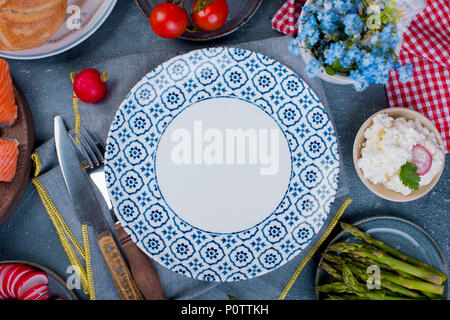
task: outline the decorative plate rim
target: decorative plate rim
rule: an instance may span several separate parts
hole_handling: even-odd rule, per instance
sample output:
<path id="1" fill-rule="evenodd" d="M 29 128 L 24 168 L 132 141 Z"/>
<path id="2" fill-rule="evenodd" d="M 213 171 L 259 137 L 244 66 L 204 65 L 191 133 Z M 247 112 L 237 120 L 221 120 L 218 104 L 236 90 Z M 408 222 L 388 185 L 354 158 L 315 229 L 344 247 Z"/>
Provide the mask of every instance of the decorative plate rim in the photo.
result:
<path id="1" fill-rule="evenodd" d="M 215 282 L 237 281 L 257 277 L 273 270 L 285 264 L 306 248 L 320 230 L 330 212 L 332 204 L 334 203 L 339 183 L 340 163 L 340 157 L 337 147 L 338 143 L 335 130 L 331 116 L 309 85 L 290 69 L 279 62 L 266 56 L 249 50 L 232 47 L 216 47 L 195 50 L 171 59 L 158 66 L 140 80 L 131 90 L 120 106 L 113 121 L 108 137 L 105 170 L 107 177 L 108 190 L 119 220 L 132 239 L 145 252 L 154 259 L 171 270 L 196 279 Z M 129 126 L 132 119 L 136 114 L 141 113 L 148 117 L 150 125 L 146 132 L 154 126 L 149 117 L 137 100 L 137 94 L 141 95 L 143 88 L 147 85 L 146 97 L 151 96 L 152 100 L 145 105 L 147 110 L 156 110 L 153 106 L 160 101 L 162 105 L 167 104 L 162 99 L 169 89 L 178 89 L 180 94 L 178 81 L 173 80 L 161 85 L 157 91 L 153 86 L 159 78 L 172 78 L 178 75 L 166 73 L 166 70 L 177 62 L 181 65 L 195 56 L 201 56 L 202 63 L 190 62 L 189 68 L 184 78 L 191 76 L 191 80 L 195 76 L 195 72 L 209 64 L 216 69 L 217 75 L 210 84 L 225 78 L 227 72 L 234 68 L 240 69 L 245 77 L 244 82 L 239 88 L 248 84 L 249 90 L 254 89 L 258 94 L 249 99 L 242 99 L 260 107 L 264 111 L 264 107 L 255 102 L 264 100 L 271 109 L 268 113 L 276 123 L 283 127 L 293 126 L 298 122 L 308 123 L 307 127 L 312 133 L 303 134 L 304 145 L 299 143 L 293 133 L 286 129 L 282 130 L 285 136 L 289 133 L 295 140 L 296 145 L 293 150 L 292 141 L 288 141 L 292 160 L 293 152 L 302 148 L 305 153 L 303 161 L 307 163 L 303 166 L 297 165 L 300 169 L 294 169 L 294 160 L 292 164 L 292 170 L 298 171 L 291 178 L 288 189 L 291 187 L 291 182 L 296 179 L 300 181 L 300 175 L 307 167 L 314 167 L 318 170 L 320 165 L 316 160 L 327 155 L 329 159 L 328 174 L 334 173 L 331 182 L 329 176 L 320 172 L 316 173 L 320 178 L 319 182 L 309 188 L 302 184 L 306 191 L 297 195 L 292 202 L 286 194 L 277 208 L 265 221 L 270 220 L 261 228 L 254 226 L 249 229 L 257 229 L 248 238 L 252 238 L 256 235 L 263 236 L 263 229 L 271 223 L 279 223 L 281 231 L 287 239 L 281 239 L 272 241 L 258 239 L 263 243 L 261 248 L 256 248 L 254 253 L 248 248 L 239 248 L 247 252 L 235 252 L 245 254 L 251 257 L 250 263 L 239 265 L 230 257 L 238 247 L 245 247 L 247 239 L 242 238 L 243 234 L 249 231 L 241 231 L 234 233 L 215 233 L 199 230 L 202 236 L 206 235 L 210 237 L 202 243 L 201 241 L 195 246 L 186 238 L 185 234 L 177 235 L 175 240 L 170 239 L 171 243 L 167 246 L 164 241 L 158 234 L 158 229 L 160 225 L 148 228 L 150 225 L 148 221 L 142 221 L 150 210 L 153 214 L 159 210 L 158 217 L 168 215 L 163 220 L 176 230 L 180 231 L 185 228 L 189 234 L 195 227 L 179 219 L 175 213 L 157 208 L 157 205 L 162 206 L 159 200 L 149 206 L 134 216 L 134 212 L 140 210 L 135 202 L 136 198 L 132 195 L 128 198 L 123 198 L 120 194 L 124 189 L 123 185 L 120 180 L 126 181 L 128 173 L 134 174 L 134 169 L 125 168 L 123 172 L 115 172 L 113 161 L 117 160 L 117 158 L 131 142 L 126 139 L 121 143 L 120 150 L 116 140 L 118 131 L 125 138 L 124 132 L 130 129 L 124 127 Z M 205 247 L 206 243 L 214 243 L 217 250 L 225 261 L 223 266 L 218 267 L 221 260 L 208 262 L 201 255 L 200 251 Z M 172 249 L 177 240 L 186 241 L 185 245 L 193 251 L 187 259 L 180 259 Z M 283 103 L 279 102 L 273 108 L 263 97 L 276 88 L 285 91 L 276 93 L 283 96 Z M 201 91 L 206 91 L 207 85 L 203 85 L 187 99 L 183 96 L 183 103 L 174 109 L 179 113 L 191 105 L 192 101 L 199 102 L 193 98 Z M 264 87 L 259 87 L 255 83 L 257 76 L 264 77 L 259 73 L 264 73 L 268 80 L 273 81 L 273 86 L 264 93 L 257 90 L 265 91 Z M 291 124 L 283 123 L 279 114 L 281 109 L 288 105 L 295 107 L 289 111 L 294 113 L 293 119 L 282 118 L 286 121 L 295 121 Z M 321 149 L 320 156 L 312 157 L 305 149 L 306 142 L 315 142 Z M 323 124 L 317 128 L 313 128 L 308 118 L 313 110 L 318 110 L 314 115 L 322 116 Z M 315 212 L 308 215 L 303 210 L 304 216 L 296 209 L 299 202 L 307 196 L 311 198 L 303 200 L 308 204 L 307 208 Z M 148 229 L 145 234 L 136 234 L 128 225 L 139 220 L 139 226 L 144 225 Z M 148 246 L 144 245 L 143 241 L 150 243 L 161 242 L 165 246 L 159 251 L 151 252 Z M 125 201 L 129 201 L 127 210 L 131 211 L 129 222 L 121 215 L 121 206 Z M 288 211 L 299 223 L 291 222 L 290 227 L 278 220 L 284 218 Z M 192 272 L 182 263 L 193 259 L 198 260 L 191 263 L 190 267 L 196 263 L 202 266 Z M 315 196 L 314 191 L 317 186 L 326 187 L 320 202 Z M 304 232 L 305 242 L 300 243 L 293 235 L 295 230 Z M 262 64 L 255 70 L 251 66 L 252 71 L 247 67 L 243 68 L 243 62 L 251 59 L 255 65 Z M 290 91 L 291 97 L 283 86 L 288 78 L 295 85 L 288 90 L 298 90 L 298 92 Z M 220 68 L 217 62 L 218 58 L 229 59 L 229 65 Z M 268 71 L 269 67 L 278 68 L 280 75 L 276 77 Z M 242 55 L 235 64 L 231 64 L 233 58 L 233 53 Z M 234 97 L 242 98 L 235 88 L 230 87 Z M 322 130 L 328 130 L 328 143 L 324 141 Z M 227 268 L 228 272 L 223 271 L 223 277 L 216 272 L 219 268 Z M 318 219 L 313 228 L 310 215 Z M 285 252 L 279 253 L 280 242 L 283 244 Z M 219 94 L 208 94 L 214 97 L 222 97 L 224 93 Z M 278 263 L 270 268 L 273 258 Z M 231 244 L 224 243 L 230 239 L 235 242 Z M 155 153 L 146 151 L 146 157 Z M 254 270 L 246 269 L 251 263 Z M 323 144 L 317 141 L 308 141 L 319 138 Z M 262 254 L 266 254 L 265 259 L 262 263 Z M 119 157 L 122 164 L 126 167 L 123 159 Z M 212 272 L 209 274 L 200 274 L 205 271 Z M 197 85 L 202 84 L 197 77 Z M 157 138 L 158 142 L 162 134 L 161 132 Z M 125 112 L 129 112 L 129 116 L 124 116 Z M 218 69 L 225 69 L 221 74 Z M 158 192 L 157 185 L 153 191 Z M 161 258 L 162 251 L 166 256 Z M 230 86 L 229 82 L 222 86 Z M 221 235 L 225 235 L 223 239 L 219 239 Z M 194 236 L 198 236 L 190 233 L 189 237 Z M 299 101 L 295 105 L 292 101 Z M 135 110 L 131 112 L 126 108 Z M 145 239 L 150 237 L 149 233 L 153 239 Z M 155 164 L 149 164 L 153 168 Z M 220 245 L 215 241 L 221 241 Z M 266 267 L 262 265 L 267 262 Z M 304 108 L 303 115 L 301 109 Z M 296 111 L 300 115 L 295 115 Z M 134 127 L 135 130 L 141 129 Z"/>

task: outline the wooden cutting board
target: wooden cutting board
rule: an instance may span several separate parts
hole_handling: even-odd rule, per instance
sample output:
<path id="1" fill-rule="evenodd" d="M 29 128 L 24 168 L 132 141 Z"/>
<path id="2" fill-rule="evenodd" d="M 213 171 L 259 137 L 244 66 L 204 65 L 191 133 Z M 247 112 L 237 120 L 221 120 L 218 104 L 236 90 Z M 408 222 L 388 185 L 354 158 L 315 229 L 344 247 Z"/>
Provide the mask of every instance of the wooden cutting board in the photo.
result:
<path id="1" fill-rule="evenodd" d="M 0 225 L 3 224 L 16 208 L 24 194 L 30 180 L 32 165 L 31 154 L 34 147 L 35 135 L 34 125 L 32 115 L 28 104 L 23 94 L 15 83 L 14 86 L 14 91 L 16 102 L 18 109 L 18 115 L 16 121 L 13 126 L 7 127 L 0 127 L 0 137 L 17 140 L 19 143 L 19 153 L 16 174 L 12 182 L 8 183 L 0 182 Z"/>

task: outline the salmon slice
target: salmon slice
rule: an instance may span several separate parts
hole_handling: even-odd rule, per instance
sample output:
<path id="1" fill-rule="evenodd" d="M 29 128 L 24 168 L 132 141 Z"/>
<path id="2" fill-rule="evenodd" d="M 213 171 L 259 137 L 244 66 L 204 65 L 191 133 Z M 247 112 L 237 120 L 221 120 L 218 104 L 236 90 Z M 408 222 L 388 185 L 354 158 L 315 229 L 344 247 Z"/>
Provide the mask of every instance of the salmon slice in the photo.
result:
<path id="1" fill-rule="evenodd" d="M 19 152 L 18 147 L 19 143 L 15 140 L 11 140 L 3 138 L 0 138 L 0 182 L 8 182 L 12 181 L 15 175 L 16 171 L 18 156 Z"/>
<path id="2" fill-rule="evenodd" d="M 12 80 L 8 63 L 4 60 L 0 58 L 0 125 L 12 125 L 17 117 L 17 108 L 14 95 L 13 86 Z"/>

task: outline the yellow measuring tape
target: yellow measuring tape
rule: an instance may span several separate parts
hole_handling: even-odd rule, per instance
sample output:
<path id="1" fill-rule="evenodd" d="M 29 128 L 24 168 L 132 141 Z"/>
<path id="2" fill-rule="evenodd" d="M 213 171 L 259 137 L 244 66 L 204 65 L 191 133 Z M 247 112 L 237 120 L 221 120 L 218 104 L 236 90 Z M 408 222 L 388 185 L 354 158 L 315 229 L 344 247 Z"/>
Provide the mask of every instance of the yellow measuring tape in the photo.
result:
<path id="1" fill-rule="evenodd" d="M 81 121 L 81 117 L 79 113 L 78 106 L 78 97 L 77 97 L 75 92 L 73 92 L 72 99 L 72 104 L 73 110 L 75 117 L 75 129 L 74 129 L 78 136 L 79 132 L 80 134 Z M 71 72 L 70 75 L 71 81 L 73 85 L 76 75 L 76 73 L 75 72 Z M 78 145 L 80 145 L 80 143 L 78 139 L 78 137 L 76 137 L 75 140 Z"/>
<path id="2" fill-rule="evenodd" d="M 45 208 L 57 232 L 64 250 L 70 262 L 79 278 L 85 294 L 89 295 L 91 300 L 95 300 L 95 292 L 92 268 L 88 234 L 86 225 L 82 225 L 82 230 L 83 248 L 76 239 L 52 201 L 50 197 L 45 189 L 38 179 L 42 166 L 38 153 L 33 153 L 31 157 L 34 163 L 35 168 L 34 177 L 32 181 Z M 75 130 L 78 134 L 81 123 L 81 119 L 78 110 L 78 99 L 74 93 L 72 98 L 73 100 L 73 107 L 75 115 Z M 75 249 L 79 252 L 81 256 L 85 261 L 86 269 L 84 269 L 82 264 L 78 258 Z M 71 79 L 73 83 L 75 77 L 75 73 L 71 73 Z"/>
<path id="3" fill-rule="evenodd" d="M 347 197 L 344 202 L 339 209 L 337 213 L 324 233 L 312 249 L 306 256 L 303 260 L 299 265 L 294 273 L 283 290 L 281 294 L 278 298 L 278 300 L 284 300 L 294 284 L 301 272 L 318 249 L 321 245 L 324 242 L 336 225 L 340 218 L 352 201 L 350 197 Z"/>

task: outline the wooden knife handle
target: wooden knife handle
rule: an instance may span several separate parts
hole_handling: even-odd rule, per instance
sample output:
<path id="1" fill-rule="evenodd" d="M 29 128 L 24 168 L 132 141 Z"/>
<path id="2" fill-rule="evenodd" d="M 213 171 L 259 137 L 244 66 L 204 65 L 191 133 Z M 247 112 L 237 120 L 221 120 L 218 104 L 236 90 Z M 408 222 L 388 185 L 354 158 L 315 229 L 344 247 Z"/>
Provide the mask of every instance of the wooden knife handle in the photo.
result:
<path id="1" fill-rule="evenodd" d="M 103 255 L 111 275 L 122 299 L 123 300 L 143 300 L 138 288 L 129 270 L 125 260 L 120 251 L 110 231 L 106 231 L 97 236 L 97 240 L 101 251 Z"/>
<path id="2" fill-rule="evenodd" d="M 119 239 L 128 257 L 130 267 L 134 278 L 141 292 L 147 300 L 165 300 L 167 299 L 164 294 L 159 276 L 153 264 L 147 255 L 133 242 L 120 223 L 116 223 L 114 227 L 117 233 Z"/>

